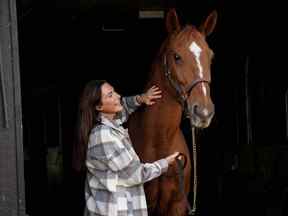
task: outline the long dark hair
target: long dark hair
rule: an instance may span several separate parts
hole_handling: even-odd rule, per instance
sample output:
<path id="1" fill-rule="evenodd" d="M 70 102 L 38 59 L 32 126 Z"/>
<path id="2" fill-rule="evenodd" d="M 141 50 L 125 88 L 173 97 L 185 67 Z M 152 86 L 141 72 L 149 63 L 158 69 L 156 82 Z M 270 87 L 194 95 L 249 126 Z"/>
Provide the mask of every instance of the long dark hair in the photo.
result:
<path id="1" fill-rule="evenodd" d="M 101 104 L 101 89 L 102 85 L 107 82 L 104 80 L 94 80 L 87 83 L 85 87 L 81 96 L 79 106 L 78 129 L 78 139 L 76 144 L 74 148 L 73 165 L 76 171 L 85 171 L 85 163 L 87 147 L 88 142 L 91 129 L 96 125 L 99 112 L 96 110 L 96 106 Z"/>

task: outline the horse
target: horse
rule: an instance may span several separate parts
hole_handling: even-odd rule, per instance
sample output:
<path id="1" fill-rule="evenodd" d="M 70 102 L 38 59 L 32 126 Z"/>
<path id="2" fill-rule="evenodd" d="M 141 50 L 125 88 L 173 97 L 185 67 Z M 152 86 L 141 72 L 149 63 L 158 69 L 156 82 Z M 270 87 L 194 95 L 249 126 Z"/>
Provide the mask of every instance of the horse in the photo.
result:
<path id="1" fill-rule="evenodd" d="M 188 117 L 192 127 L 201 128 L 205 128 L 209 126 L 214 114 L 214 105 L 210 96 L 210 89 L 209 85 L 211 81 L 210 69 L 213 56 L 213 52 L 209 47 L 206 41 L 206 37 L 212 33 L 216 24 L 217 16 L 217 11 L 212 11 L 198 29 L 192 25 L 179 26 L 178 16 L 175 9 L 170 9 L 166 14 L 165 22 L 168 35 L 161 45 L 157 55 L 152 64 L 150 74 L 145 86 L 145 90 L 153 85 L 157 85 L 162 91 L 162 98 L 157 101 L 153 106 L 144 107 L 131 115 L 127 125 L 130 136 L 135 149 L 141 160 L 145 162 L 151 162 L 167 156 L 176 151 L 183 153 L 187 159 L 187 164 L 183 170 L 185 195 L 179 191 L 179 180 L 177 176 L 177 169 L 176 165 L 169 167 L 168 172 L 158 178 L 144 184 L 149 215 L 155 215 L 160 216 L 164 215 L 175 216 L 187 215 L 187 197 L 190 190 L 190 182 L 192 167 L 190 153 L 180 126 L 183 117 Z"/>

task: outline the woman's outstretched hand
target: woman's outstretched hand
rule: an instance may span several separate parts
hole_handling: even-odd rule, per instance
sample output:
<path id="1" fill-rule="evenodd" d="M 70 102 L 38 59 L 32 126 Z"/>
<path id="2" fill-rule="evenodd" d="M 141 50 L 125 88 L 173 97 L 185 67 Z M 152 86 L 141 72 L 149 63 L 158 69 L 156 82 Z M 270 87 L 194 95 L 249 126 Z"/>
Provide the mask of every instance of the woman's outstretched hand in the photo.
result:
<path id="1" fill-rule="evenodd" d="M 138 96 L 137 100 L 139 103 L 143 103 L 147 105 L 153 105 L 155 103 L 155 99 L 158 99 L 162 97 L 161 93 L 162 91 L 156 86 L 154 85 L 144 93 Z"/>
<path id="2" fill-rule="evenodd" d="M 176 162 L 176 159 L 179 155 L 181 153 L 178 152 L 176 152 L 172 154 L 167 157 L 166 156 L 166 160 L 167 160 L 169 165 L 173 163 L 175 160 Z M 179 159 L 182 159 L 180 155 Z"/>

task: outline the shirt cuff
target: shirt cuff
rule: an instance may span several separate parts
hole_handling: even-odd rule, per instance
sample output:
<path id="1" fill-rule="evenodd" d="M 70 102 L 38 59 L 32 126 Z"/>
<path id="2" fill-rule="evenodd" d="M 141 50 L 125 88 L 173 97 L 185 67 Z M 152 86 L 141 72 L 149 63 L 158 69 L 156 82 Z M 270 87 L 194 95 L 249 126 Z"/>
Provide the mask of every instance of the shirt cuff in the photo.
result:
<path id="1" fill-rule="evenodd" d="M 157 165 L 161 168 L 161 173 L 163 173 L 167 171 L 168 169 L 168 165 L 169 167 L 167 159 L 163 158 L 165 159 L 161 159 L 157 161 L 156 160 Z"/>
<path id="2" fill-rule="evenodd" d="M 137 100 L 137 96 L 136 94 L 133 98 L 134 102 L 136 106 L 140 106 L 141 105 Z"/>

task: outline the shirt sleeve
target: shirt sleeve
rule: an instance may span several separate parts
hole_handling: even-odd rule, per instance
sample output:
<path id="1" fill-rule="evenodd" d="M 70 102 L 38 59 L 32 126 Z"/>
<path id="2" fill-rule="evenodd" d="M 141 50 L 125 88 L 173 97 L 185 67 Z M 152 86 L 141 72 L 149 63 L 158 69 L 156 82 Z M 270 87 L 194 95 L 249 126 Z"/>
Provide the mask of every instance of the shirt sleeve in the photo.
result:
<path id="1" fill-rule="evenodd" d="M 108 129 L 101 129 L 95 136 L 94 134 L 94 139 L 102 141 L 93 141 L 96 145 L 88 145 L 87 157 L 93 165 L 94 170 L 96 166 L 98 170 L 105 170 L 105 167 L 108 167 L 107 173 L 102 172 L 103 178 L 100 178 L 101 182 L 106 184 L 108 188 L 112 188 L 113 191 L 117 186 L 113 184 L 117 184 L 120 183 L 120 185 L 129 187 L 135 185 L 142 184 L 155 178 L 159 176 L 168 169 L 168 163 L 166 159 L 162 159 L 151 163 L 141 163 L 138 158 L 132 155 L 119 139 L 112 134 Z M 114 180 L 110 180 L 113 178 L 113 174 L 115 173 Z M 106 181 L 108 177 L 109 181 Z"/>
<path id="2" fill-rule="evenodd" d="M 167 171 L 168 167 L 168 163 L 166 159 L 162 159 L 151 163 L 141 163 L 140 161 L 136 160 L 131 161 L 131 162 L 128 166 L 123 168 L 121 172 L 121 178 L 119 178 L 119 180 L 118 184 L 127 187 L 142 184 L 160 176 L 163 173 Z"/>
<path id="3" fill-rule="evenodd" d="M 159 160 L 152 163 L 141 163 L 138 158 L 134 157 L 121 143 L 116 143 L 119 141 L 115 138 L 113 149 L 114 154 L 110 156 L 107 162 L 108 167 L 114 172 L 118 172 L 120 176 L 119 177 L 119 184 L 123 186 L 128 186 L 126 187 L 142 184 L 155 178 L 160 176 L 163 173 L 167 171 L 168 167 L 168 160 L 164 159 Z"/>
<path id="4" fill-rule="evenodd" d="M 119 123 L 123 123 L 127 121 L 130 114 L 134 112 L 140 105 L 137 101 L 136 98 L 136 96 L 130 96 L 128 97 L 124 97 L 121 99 L 121 103 L 123 107 L 123 110 L 121 112 L 117 113 L 116 118 L 121 122 Z"/>

